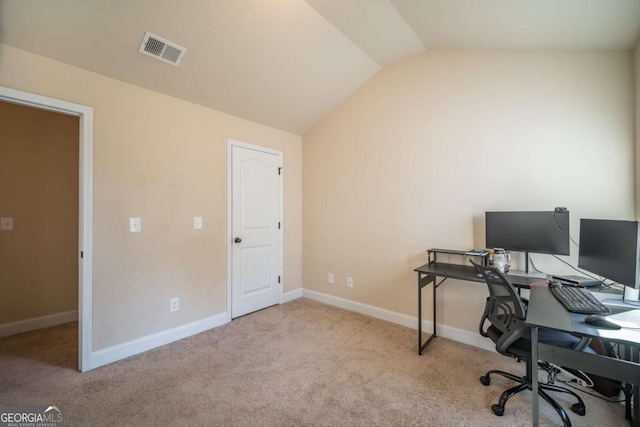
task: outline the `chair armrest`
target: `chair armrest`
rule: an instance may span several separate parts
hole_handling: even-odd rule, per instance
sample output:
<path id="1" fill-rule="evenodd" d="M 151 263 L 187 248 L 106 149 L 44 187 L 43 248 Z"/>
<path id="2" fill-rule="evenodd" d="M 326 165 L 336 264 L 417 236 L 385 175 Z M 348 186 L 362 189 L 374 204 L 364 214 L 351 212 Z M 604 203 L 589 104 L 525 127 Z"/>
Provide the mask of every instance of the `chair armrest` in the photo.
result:
<path id="1" fill-rule="evenodd" d="M 508 355 L 507 349 L 517 340 L 526 336 L 529 336 L 531 332 L 531 328 L 525 325 L 523 320 L 521 327 L 517 327 L 510 333 L 505 333 L 500 337 L 496 343 L 496 349 L 499 353 L 503 354 Z"/>
<path id="2" fill-rule="evenodd" d="M 479 332 L 481 336 L 485 337 L 489 337 L 484 327 L 488 316 L 491 310 L 491 301 L 490 297 L 487 297 L 486 300 L 484 311 L 479 324 Z"/>
<path id="3" fill-rule="evenodd" d="M 581 351 L 584 349 L 591 343 L 592 339 L 591 337 L 583 336 L 582 336 L 579 343 L 578 343 L 574 349 L 575 350 Z"/>

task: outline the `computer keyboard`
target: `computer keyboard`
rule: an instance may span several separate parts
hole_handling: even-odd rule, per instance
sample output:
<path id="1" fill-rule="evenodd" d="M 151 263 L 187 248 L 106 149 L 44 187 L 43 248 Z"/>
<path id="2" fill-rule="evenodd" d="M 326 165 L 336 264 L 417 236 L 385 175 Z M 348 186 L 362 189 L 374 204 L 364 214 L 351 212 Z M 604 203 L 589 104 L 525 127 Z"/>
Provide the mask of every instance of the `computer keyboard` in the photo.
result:
<path id="1" fill-rule="evenodd" d="M 568 286 L 561 286 L 551 285 L 550 289 L 555 298 L 569 311 L 577 313 L 587 314 L 610 313 L 610 309 L 605 306 L 587 290 L 583 288 Z"/>

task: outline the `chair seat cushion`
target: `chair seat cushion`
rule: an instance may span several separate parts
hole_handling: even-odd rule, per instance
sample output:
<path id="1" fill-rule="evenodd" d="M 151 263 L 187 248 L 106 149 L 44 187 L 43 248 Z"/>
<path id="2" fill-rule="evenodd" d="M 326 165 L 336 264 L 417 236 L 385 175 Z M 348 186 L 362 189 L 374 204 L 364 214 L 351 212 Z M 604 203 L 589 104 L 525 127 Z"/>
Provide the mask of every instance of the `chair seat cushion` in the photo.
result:
<path id="1" fill-rule="evenodd" d="M 538 336 L 539 342 L 565 348 L 573 349 L 580 343 L 580 339 L 568 333 L 545 329 L 539 329 L 539 333 Z M 508 353 L 517 357 L 528 358 L 531 353 L 531 343 L 530 334 L 514 342 L 507 350 Z M 492 326 L 488 328 L 487 333 L 492 341 L 497 342 L 501 335 L 501 332 L 496 328 Z M 584 349 L 589 352 L 589 346 Z"/>

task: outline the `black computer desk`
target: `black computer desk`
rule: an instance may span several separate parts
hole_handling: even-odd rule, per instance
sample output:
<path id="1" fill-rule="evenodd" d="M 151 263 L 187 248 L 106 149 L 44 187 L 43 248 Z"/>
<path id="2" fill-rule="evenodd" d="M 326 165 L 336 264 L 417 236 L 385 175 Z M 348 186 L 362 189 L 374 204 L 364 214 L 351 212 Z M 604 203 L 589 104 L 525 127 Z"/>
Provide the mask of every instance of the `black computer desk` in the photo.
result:
<path id="1" fill-rule="evenodd" d="M 486 287 L 486 283 L 478 274 L 477 270 L 471 265 L 464 265 L 438 262 L 433 261 L 413 270 L 418 273 L 418 353 L 421 355 L 423 351 L 432 340 L 437 336 L 436 330 L 436 298 L 437 288 L 448 279 L 455 279 L 480 283 Z M 433 295 L 433 307 L 432 311 L 433 319 L 433 332 L 423 344 L 422 339 L 422 289 L 430 284 L 434 285 L 432 286 Z M 508 274 L 511 281 L 518 288 L 530 289 L 530 284 L 546 280 L 543 278 Z"/>
<path id="2" fill-rule="evenodd" d="M 627 419 L 632 418 L 632 426 L 640 426 L 640 360 L 639 356 L 640 342 L 640 330 L 630 329 L 611 330 L 594 328 L 584 323 L 585 315 L 570 313 L 555 298 L 546 285 L 531 287 L 530 293 L 526 321 L 532 328 L 531 334 L 532 344 L 532 359 L 553 363 L 564 367 L 577 369 L 633 385 L 633 417 L 631 417 L 630 403 L 627 399 Z M 624 360 L 562 348 L 538 342 L 538 334 L 539 328 L 556 330 L 573 333 L 579 336 L 587 336 L 621 344 L 625 347 Z M 538 426 L 539 409 L 538 380 L 537 375 L 533 375 L 532 382 L 533 426 Z"/>

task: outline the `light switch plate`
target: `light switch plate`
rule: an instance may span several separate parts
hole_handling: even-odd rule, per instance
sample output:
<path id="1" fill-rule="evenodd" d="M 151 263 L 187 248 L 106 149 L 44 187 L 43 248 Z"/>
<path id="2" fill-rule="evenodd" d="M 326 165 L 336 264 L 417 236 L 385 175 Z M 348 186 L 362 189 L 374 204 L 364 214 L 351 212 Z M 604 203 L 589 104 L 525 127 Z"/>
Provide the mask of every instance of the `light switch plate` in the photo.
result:
<path id="1" fill-rule="evenodd" d="M 130 232 L 141 232 L 141 218 L 137 217 L 131 217 L 130 220 Z"/>
<path id="2" fill-rule="evenodd" d="M 13 230 L 13 217 L 3 217 L 1 218 L 0 219 L 0 230 L 3 231 L 9 231 Z"/>
<path id="3" fill-rule="evenodd" d="M 202 217 L 194 217 L 194 229 L 198 230 L 203 228 L 203 222 Z"/>

